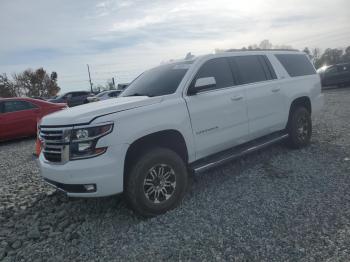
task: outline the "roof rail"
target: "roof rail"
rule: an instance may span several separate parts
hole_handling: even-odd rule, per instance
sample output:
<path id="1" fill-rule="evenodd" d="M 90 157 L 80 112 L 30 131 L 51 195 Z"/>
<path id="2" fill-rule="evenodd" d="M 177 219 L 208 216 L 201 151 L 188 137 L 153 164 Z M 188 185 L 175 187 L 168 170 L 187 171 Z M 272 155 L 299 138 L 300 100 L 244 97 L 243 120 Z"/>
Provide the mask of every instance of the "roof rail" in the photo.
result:
<path id="1" fill-rule="evenodd" d="M 223 52 L 226 52 L 241 51 L 241 52 L 250 51 L 301 51 L 297 49 L 228 49 Z"/>

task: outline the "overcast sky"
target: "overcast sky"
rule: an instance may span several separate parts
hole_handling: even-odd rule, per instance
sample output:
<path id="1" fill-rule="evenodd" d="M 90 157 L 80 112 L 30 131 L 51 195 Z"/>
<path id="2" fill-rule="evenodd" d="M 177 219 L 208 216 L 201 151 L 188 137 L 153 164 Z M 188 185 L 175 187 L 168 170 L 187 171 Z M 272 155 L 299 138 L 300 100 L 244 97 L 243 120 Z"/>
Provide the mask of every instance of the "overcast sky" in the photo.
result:
<path id="1" fill-rule="evenodd" d="M 95 85 L 104 83 L 114 75 L 118 82 L 128 82 L 144 70 L 170 59 L 182 58 L 189 51 L 196 55 L 214 52 L 214 48 L 239 48 L 253 44 L 258 44 L 264 39 L 268 39 L 275 45 L 289 45 L 302 50 L 305 46 L 325 48 L 330 47 L 344 47 L 350 45 L 350 0 L 266 0 L 262 1 L 252 0 L 239 1 L 225 0 L 175 0 L 171 1 L 151 0 L 111 0 L 107 1 L 81 0 L 0 0 L 0 30 L 1 34 L 0 49 L 0 73 L 10 74 L 29 68 L 43 67 L 49 71 L 57 71 L 60 87 L 65 91 L 89 88 L 86 64 L 90 64 L 92 76 L 92 80 Z"/>

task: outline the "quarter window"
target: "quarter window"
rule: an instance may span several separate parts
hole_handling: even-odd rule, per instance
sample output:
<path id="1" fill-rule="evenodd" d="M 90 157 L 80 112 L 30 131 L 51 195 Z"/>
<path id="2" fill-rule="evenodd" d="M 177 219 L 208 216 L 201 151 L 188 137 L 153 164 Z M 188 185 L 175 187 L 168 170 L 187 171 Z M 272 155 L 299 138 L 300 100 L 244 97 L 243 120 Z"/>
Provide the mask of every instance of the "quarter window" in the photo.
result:
<path id="1" fill-rule="evenodd" d="M 275 55 L 279 61 L 283 66 L 291 77 L 303 76 L 308 75 L 316 74 L 316 72 L 313 66 L 310 61 L 306 56 L 307 55 L 299 54 L 277 54 Z"/>
<path id="2" fill-rule="evenodd" d="M 330 74 L 335 73 L 337 73 L 338 72 L 337 67 L 333 66 L 334 67 L 330 67 L 326 69 L 326 73 Z"/>
<path id="3" fill-rule="evenodd" d="M 233 86 L 234 84 L 232 73 L 227 59 L 225 58 L 215 58 L 204 63 L 199 70 L 192 84 L 194 85 L 196 80 L 200 78 L 210 77 L 214 77 L 216 81 L 216 87 L 212 89 L 218 89 Z"/>

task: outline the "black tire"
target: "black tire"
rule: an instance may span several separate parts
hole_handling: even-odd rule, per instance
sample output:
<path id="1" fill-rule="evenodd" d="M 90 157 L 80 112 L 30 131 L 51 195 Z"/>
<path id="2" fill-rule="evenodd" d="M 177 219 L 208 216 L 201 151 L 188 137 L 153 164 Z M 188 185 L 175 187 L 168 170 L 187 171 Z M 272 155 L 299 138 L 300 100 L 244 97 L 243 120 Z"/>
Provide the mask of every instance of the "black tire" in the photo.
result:
<path id="1" fill-rule="evenodd" d="M 289 135 L 287 142 L 287 144 L 290 148 L 297 149 L 302 148 L 306 146 L 310 143 L 312 132 L 312 124 L 310 112 L 304 107 L 300 106 L 300 107 L 295 108 L 291 111 L 287 127 L 287 131 Z"/>
<path id="2" fill-rule="evenodd" d="M 182 200 L 187 190 L 188 182 L 188 177 L 187 168 L 184 162 L 180 156 L 172 150 L 165 148 L 154 148 L 141 155 L 132 165 L 127 175 L 126 180 L 125 194 L 128 203 L 135 212 L 145 217 L 150 217 L 162 214 L 176 207 Z M 159 178 L 152 180 L 153 176 Z M 163 167 L 163 175 L 159 175 L 162 171 Z M 168 177 L 165 183 L 166 174 Z M 158 187 L 162 188 L 161 191 Z M 167 194 L 164 194 L 164 190 Z"/>

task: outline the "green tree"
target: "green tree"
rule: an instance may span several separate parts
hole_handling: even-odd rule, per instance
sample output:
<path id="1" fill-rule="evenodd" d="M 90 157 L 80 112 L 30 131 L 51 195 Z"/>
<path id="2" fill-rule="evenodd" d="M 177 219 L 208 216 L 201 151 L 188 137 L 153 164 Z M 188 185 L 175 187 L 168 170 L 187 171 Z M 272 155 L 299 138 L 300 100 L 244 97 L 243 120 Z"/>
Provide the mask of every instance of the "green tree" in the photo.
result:
<path id="1" fill-rule="evenodd" d="M 49 97 L 57 95 L 60 89 L 57 83 L 57 73 L 53 71 L 49 77 L 48 73 L 42 68 L 40 68 L 34 71 L 30 69 L 26 70 L 21 73 L 13 75 L 13 79 L 17 96 L 26 96 L 31 97 L 35 96 L 42 97 Z"/>

